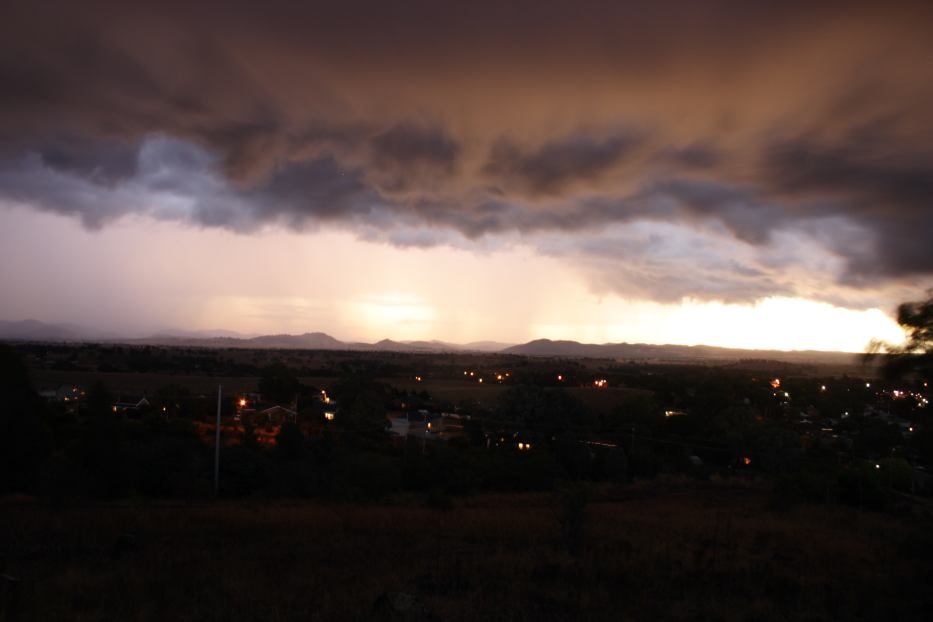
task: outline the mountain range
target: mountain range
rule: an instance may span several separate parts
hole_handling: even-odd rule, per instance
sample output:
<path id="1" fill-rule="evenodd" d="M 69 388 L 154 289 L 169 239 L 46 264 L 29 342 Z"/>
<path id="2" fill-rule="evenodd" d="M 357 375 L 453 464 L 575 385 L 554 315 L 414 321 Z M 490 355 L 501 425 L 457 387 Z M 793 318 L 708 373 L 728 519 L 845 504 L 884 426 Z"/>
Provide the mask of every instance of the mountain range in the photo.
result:
<path id="1" fill-rule="evenodd" d="M 53 324 L 30 320 L 18 321 L 0 321 L 0 340 L 37 342 L 90 342 L 192 347 L 261 349 L 287 349 L 408 352 L 419 353 L 466 352 L 496 353 L 540 357 L 595 358 L 634 360 L 691 361 L 761 359 L 801 363 L 850 364 L 856 361 L 857 355 L 850 353 L 815 351 L 750 350 L 699 345 L 694 346 L 616 343 L 590 344 L 573 341 L 540 339 L 517 345 L 491 341 L 477 341 L 464 344 L 457 344 L 440 341 L 395 341 L 386 339 L 373 343 L 343 342 L 323 332 L 310 332 L 297 335 L 285 334 L 246 336 L 230 331 L 164 331 L 147 337 L 122 337 L 70 324 Z"/>

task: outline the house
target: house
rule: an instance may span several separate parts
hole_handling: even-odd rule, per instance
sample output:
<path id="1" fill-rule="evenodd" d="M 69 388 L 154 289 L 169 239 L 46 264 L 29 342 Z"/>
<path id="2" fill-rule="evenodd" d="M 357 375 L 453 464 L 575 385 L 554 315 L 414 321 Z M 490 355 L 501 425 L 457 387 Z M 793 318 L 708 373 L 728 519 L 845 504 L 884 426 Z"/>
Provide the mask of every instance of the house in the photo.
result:
<path id="1" fill-rule="evenodd" d="M 424 409 L 408 412 L 403 415 L 389 416 L 387 429 L 390 434 L 401 437 L 410 436 L 427 439 L 440 440 L 446 440 L 463 434 L 463 416 L 451 413 L 434 413 Z"/>
<path id="2" fill-rule="evenodd" d="M 121 396 L 116 400 L 112 406 L 113 413 L 124 413 L 136 412 L 150 405 L 150 403 L 145 396 L 137 397 L 129 397 Z"/>
<path id="3" fill-rule="evenodd" d="M 264 409 L 256 411 L 260 418 L 268 422 L 280 424 L 287 421 L 297 421 L 297 414 L 295 410 L 279 405 L 274 405 Z"/>
<path id="4" fill-rule="evenodd" d="M 50 402 L 65 402 L 76 401 L 85 395 L 85 391 L 76 385 L 67 384 L 63 384 L 54 389 L 48 389 L 39 391 L 39 395 Z"/>
<path id="5" fill-rule="evenodd" d="M 393 416 L 388 417 L 388 423 L 387 430 L 390 434 L 395 436 L 404 437 L 408 435 L 410 428 L 410 424 L 407 415 Z"/>

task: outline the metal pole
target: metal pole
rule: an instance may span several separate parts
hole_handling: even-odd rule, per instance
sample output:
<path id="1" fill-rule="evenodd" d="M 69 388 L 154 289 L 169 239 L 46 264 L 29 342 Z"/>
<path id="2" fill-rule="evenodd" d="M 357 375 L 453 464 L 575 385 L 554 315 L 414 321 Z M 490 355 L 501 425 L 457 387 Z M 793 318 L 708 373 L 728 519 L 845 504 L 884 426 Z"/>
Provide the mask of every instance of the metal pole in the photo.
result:
<path id="1" fill-rule="evenodd" d="M 217 411 L 216 423 L 215 444 L 214 479 L 214 496 L 216 497 L 219 493 L 219 478 L 220 456 L 221 415 L 221 400 L 222 386 L 218 384 Z"/>

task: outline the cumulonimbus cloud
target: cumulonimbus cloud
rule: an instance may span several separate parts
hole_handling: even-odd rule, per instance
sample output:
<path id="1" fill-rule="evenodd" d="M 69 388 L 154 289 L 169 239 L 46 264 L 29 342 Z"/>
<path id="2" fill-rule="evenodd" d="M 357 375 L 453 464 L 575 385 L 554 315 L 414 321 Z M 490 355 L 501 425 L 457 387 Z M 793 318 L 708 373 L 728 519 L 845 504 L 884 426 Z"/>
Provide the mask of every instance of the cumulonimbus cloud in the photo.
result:
<path id="1" fill-rule="evenodd" d="M 147 6 L 103 1 L 13 3 L 0 30 L 5 45 L 0 57 L 0 194 L 5 200 L 76 216 L 94 228 L 132 211 L 246 232 L 271 224 L 304 229 L 328 222 L 405 245 L 449 241 L 452 230 L 469 239 L 517 236 L 553 254 L 553 235 L 569 236 L 559 252 L 585 258 L 620 291 L 734 299 L 796 293 L 792 271 L 775 258 L 791 235 L 810 240 L 820 255 L 837 258 L 821 277 L 852 291 L 933 276 L 933 152 L 933 84 L 928 79 L 933 13 L 927 4 L 830 3 L 716 1 L 687 8 L 676 2 L 477 2 L 454 8 L 435 2 L 270 3 L 259 15 L 239 2 L 161 3 Z M 657 254 L 671 245 L 634 245 L 624 254 L 607 247 L 605 230 L 646 223 L 684 245 L 680 253 Z M 689 231 L 733 250 L 710 254 Z M 726 257 L 742 248 L 758 249 L 754 262 Z M 800 247 L 784 247 L 790 265 L 803 266 Z"/>

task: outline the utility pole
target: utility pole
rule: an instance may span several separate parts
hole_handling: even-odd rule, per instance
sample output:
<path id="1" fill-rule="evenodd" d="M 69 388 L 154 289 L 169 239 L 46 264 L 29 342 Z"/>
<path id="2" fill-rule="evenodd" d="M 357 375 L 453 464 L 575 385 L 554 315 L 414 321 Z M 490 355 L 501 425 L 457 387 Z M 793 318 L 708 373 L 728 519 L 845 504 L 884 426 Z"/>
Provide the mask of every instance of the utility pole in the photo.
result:
<path id="1" fill-rule="evenodd" d="M 214 478 L 214 495 L 216 498 L 219 494 L 219 485 L 220 449 L 221 423 L 221 400 L 222 386 L 218 384 L 217 407 L 215 442 Z"/>

